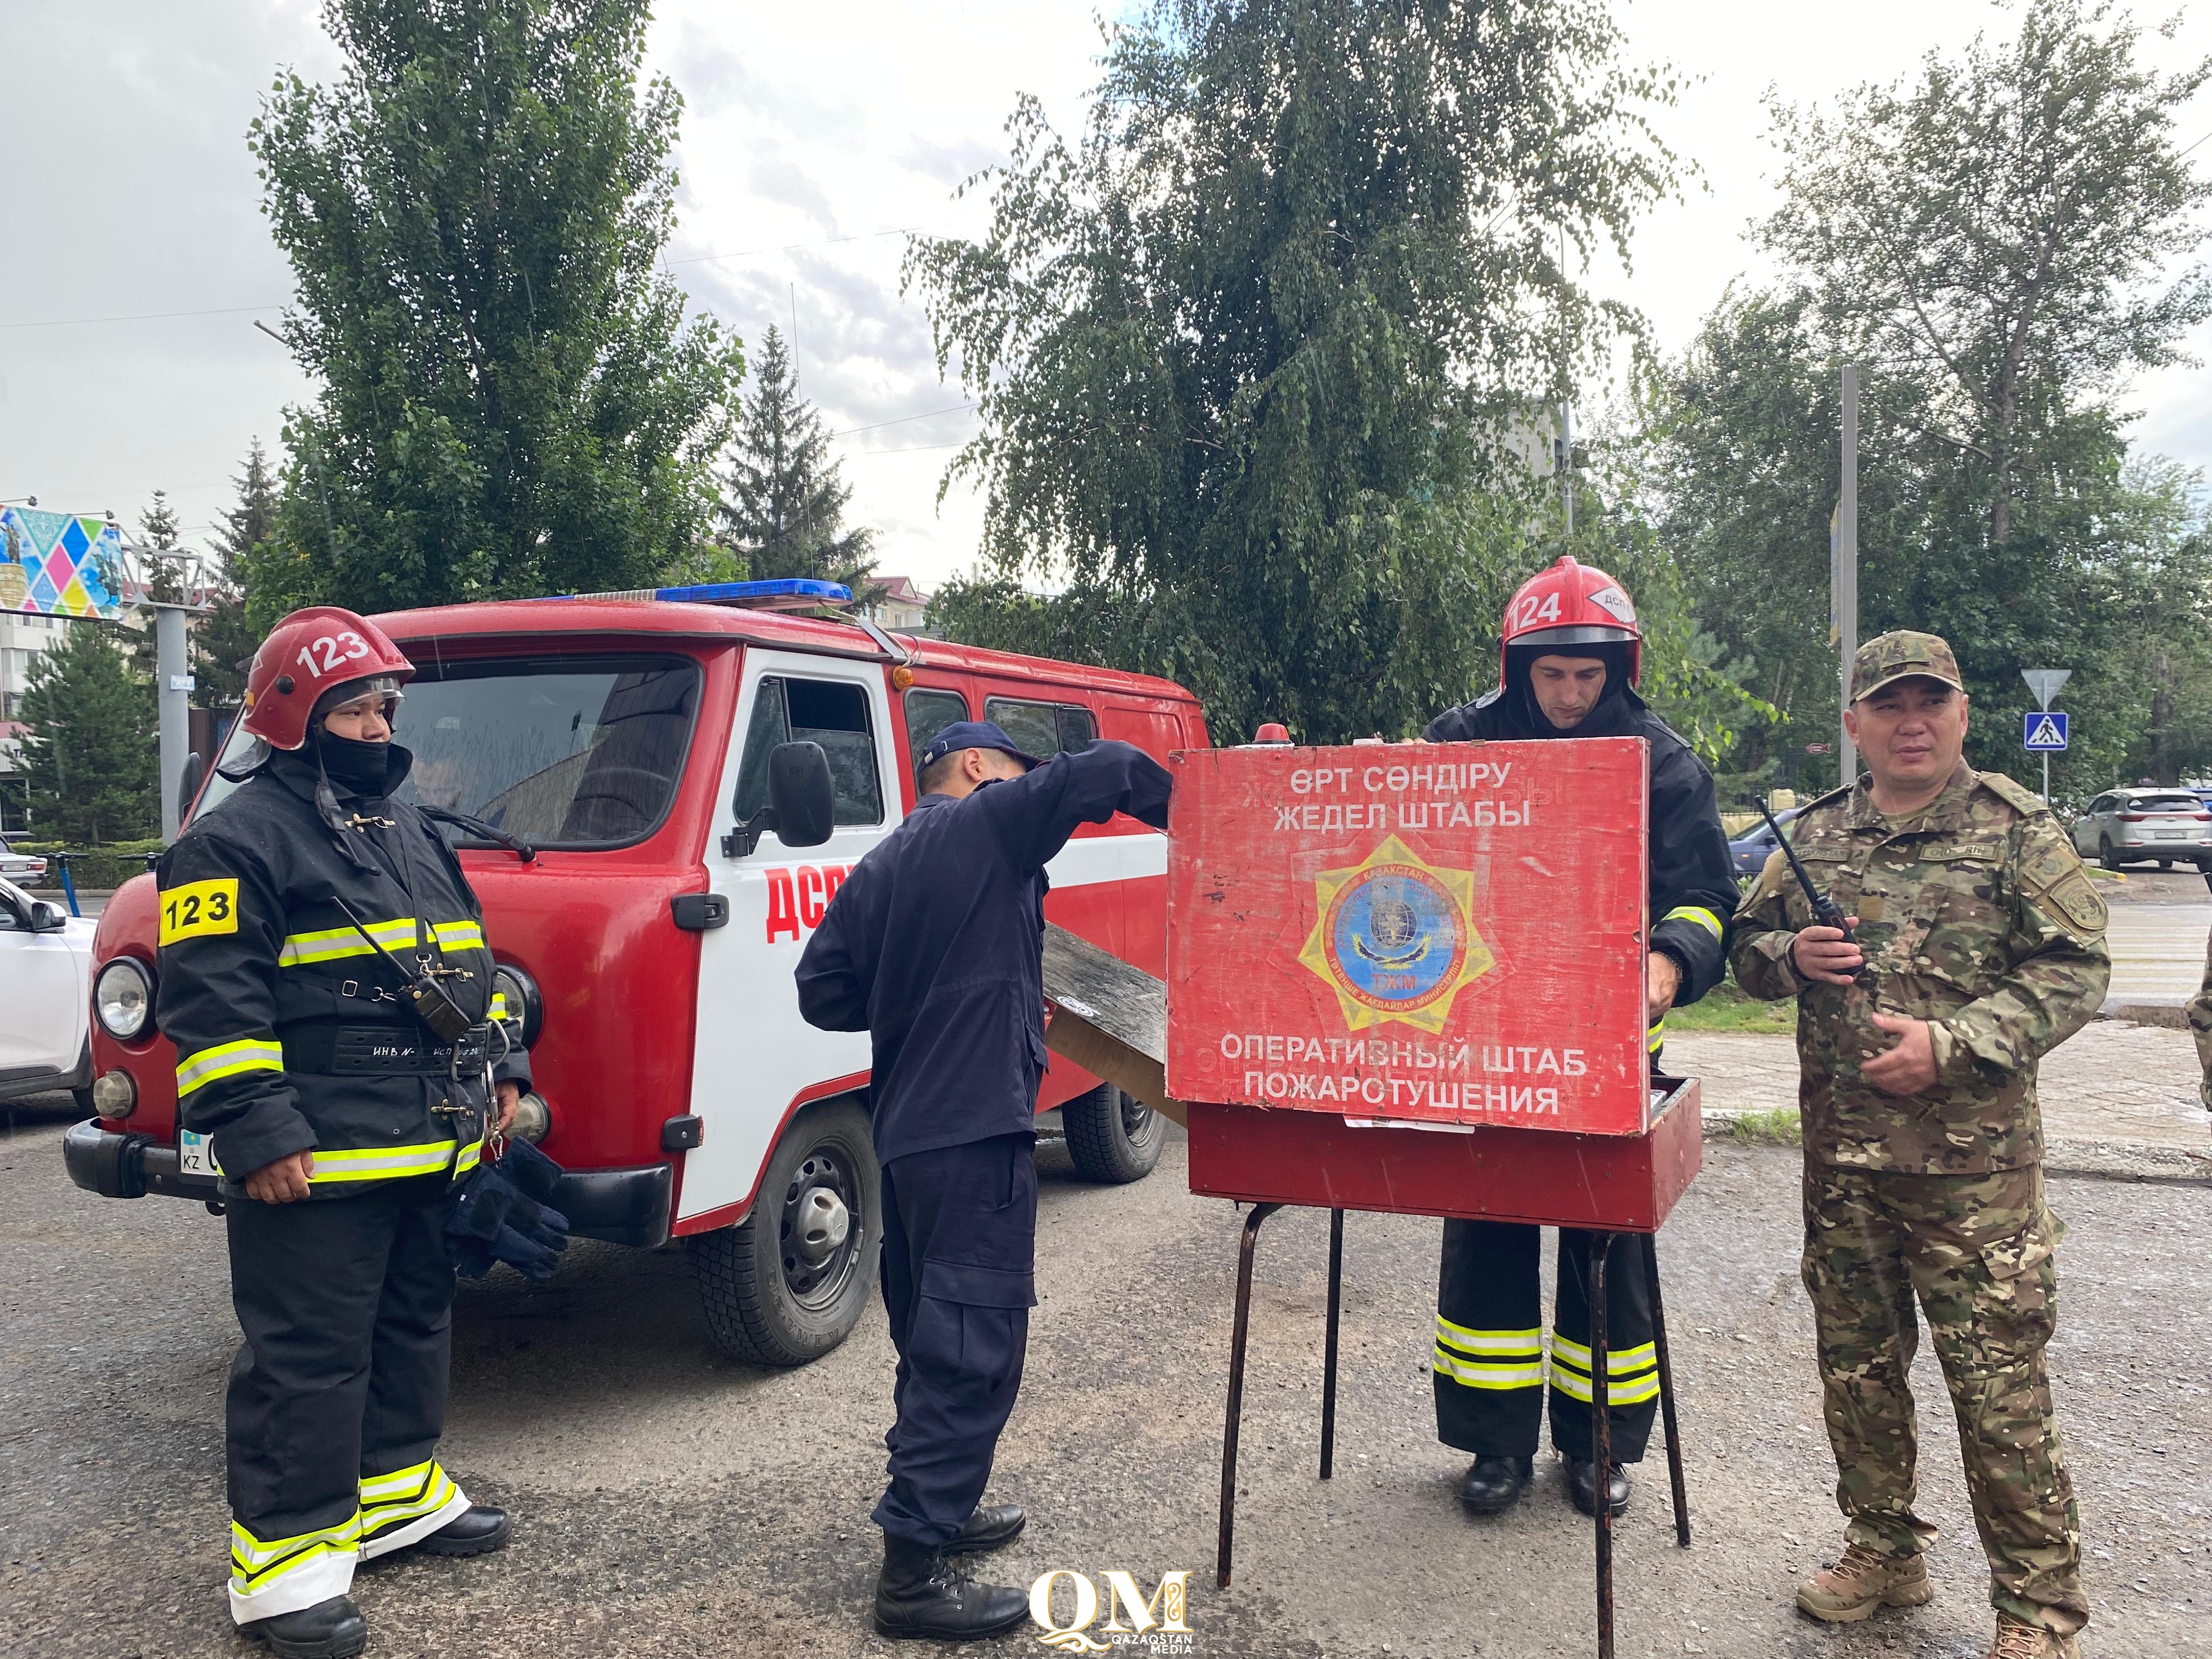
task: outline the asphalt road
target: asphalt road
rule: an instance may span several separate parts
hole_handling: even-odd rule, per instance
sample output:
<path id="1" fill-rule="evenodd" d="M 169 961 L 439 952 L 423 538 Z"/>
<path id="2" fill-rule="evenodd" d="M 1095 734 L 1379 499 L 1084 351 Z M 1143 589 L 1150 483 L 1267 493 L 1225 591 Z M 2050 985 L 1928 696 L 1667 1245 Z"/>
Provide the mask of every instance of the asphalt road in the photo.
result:
<path id="1" fill-rule="evenodd" d="M 1428 1351 L 1437 1224 L 1411 1218 L 1350 1218 L 1337 1478 L 1315 1477 L 1327 1226 L 1318 1212 L 1287 1212 L 1267 1224 L 1259 1255 L 1235 1589 L 1212 1589 L 1215 1496 L 1237 1216 L 1185 1190 L 1179 1140 L 1151 1180 L 1121 1190 L 1080 1185 L 1048 1149 L 1030 1367 L 993 1491 L 1030 1507 L 1031 1528 L 988 1570 L 1024 1585 L 1049 1569 L 1190 1573 L 1190 1652 L 1207 1656 L 1539 1655 L 1594 1652 L 1589 1534 L 1547 1459 L 1533 1498 L 1502 1522 L 1470 1522 L 1453 1502 L 1464 1460 L 1431 1438 Z M 870 1523 L 893 1361 L 878 1310 L 836 1354 L 791 1373 L 732 1365 L 708 1346 L 680 1249 L 647 1254 L 586 1245 L 542 1288 L 506 1273 L 463 1291 L 447 1461 L 474 1496 L 514 1508 L 522 1528 L 505 1554 L 470 1563 L 404 1559 L 361 1575 L 377 1656 L 887 1653 L 865 1624 L 879 1542 Z M 60 1171 L 61 1108 L 0 1141 L 0 1653 L 42 1657 L 246 1654 L 226 1615 L 220 1397 L 233 1346 L 219 1223 L 180 1201 L 100 1201 L 68 1187 Z M 1795 1154 L 1709 1146 L 1706 1169 L 1662 1237 L 1698 1540 L 1674 1547 L 1655 1457 L 1620 1531 L 1620 1652 L 1801 1659 L 1899 1654 L 1975 1659 L 1989 1632 L 1984 1578 L 1932 1358 L 1921 1357 L 1926 1508 L 1942 1526 L 1935 1604 L 1845 1630 L 1812 1626 L 1789 1606 L 1796 1578 L 1832 1553 L 1838 1531 L 1799 1284 Z M 2080 1487 L 2095 1620 L 2089 1653 L 2201 1655 L 2212 1596 L 2212 1324 L 2206 1321 L 2205 1187 L 2056 1180 L 2054 1202 L 2071 1224 L 2056 1376 Z M 1042 1654 L 1030 1630 L 992 1650 Z"/>

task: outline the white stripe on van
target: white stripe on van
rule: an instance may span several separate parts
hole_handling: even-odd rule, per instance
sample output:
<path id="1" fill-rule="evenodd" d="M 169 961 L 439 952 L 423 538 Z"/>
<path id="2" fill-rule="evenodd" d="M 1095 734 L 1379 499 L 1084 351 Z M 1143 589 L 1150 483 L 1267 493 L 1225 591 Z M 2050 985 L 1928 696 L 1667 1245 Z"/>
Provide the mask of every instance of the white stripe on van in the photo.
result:
<path id="1" fill-rule="evenodd" d="M 1165 875 L 1168 860 L 1168 842 L 1165 836 L 1147 830 L 1132 833 L 1071 840 L 1045 867 L 1053 889 L 1058 890 Z"/>

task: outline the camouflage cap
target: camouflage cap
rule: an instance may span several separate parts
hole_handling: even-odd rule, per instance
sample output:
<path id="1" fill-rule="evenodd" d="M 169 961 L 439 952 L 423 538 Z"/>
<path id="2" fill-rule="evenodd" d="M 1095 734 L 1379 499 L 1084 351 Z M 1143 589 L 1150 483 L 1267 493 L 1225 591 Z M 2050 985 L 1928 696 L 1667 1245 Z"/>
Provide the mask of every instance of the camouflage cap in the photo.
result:
<path id="1" fill-rule="evenodd" d="M 1863 644 L 1853 657 L 1850 700 L 1855 703 L 1896 680 L 1916 677 L 1931 678 L 1962 692 L 1966 690 L 1954 654 L 1946 641 L 1934 634 L 1899 629 Z"/>

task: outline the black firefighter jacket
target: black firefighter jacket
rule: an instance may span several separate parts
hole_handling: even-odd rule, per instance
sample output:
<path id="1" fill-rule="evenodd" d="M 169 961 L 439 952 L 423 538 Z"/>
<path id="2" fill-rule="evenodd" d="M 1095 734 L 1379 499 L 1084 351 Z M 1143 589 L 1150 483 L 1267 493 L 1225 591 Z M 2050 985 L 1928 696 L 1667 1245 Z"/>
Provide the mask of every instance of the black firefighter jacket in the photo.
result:
<path id="1" fill-rule="evenodd" d="M 1683 973 L 1675 1006 L 1694 1003 L 1719 981 L 1725 973 L 1724 934 L 1739 894 L 1710 772 L 1691 749 L 1626 685 L 1612 686 L 1581 726 L 1563 733 L 1541 716 L 1524 688 L 1494 690 L 1472 703 L 1448 711 L 1429 724 L 1423 736 L 1433 742 L 1642 736 L 1650 744 L 1649 911 L 1652 920 L 1650 948 L 1673 958 Z M 1648 1046 L 1656 1050 L 1663 1033 L 1664 1018 L 1648 1032 Z"/>
<path id="2" fill-rule="evenodd" d="M 475 1164 L 489 1109 L 481 1047 L 500 1055 L 499 1032 L 464 1038 L 462 1064 L 395 994 L 403 981 L 332 902 L 340 899 L 398 961 L 460 970 L 439 982 L 479 1023 L 491 1012 L 494 969 L 477 902 L 453 854 L 428 820 L 407 802 L 339 795 L 349 836 L 368 869 L 349 859 L 313 803 L 317 775 L 312 760 L 280 752 L 225 800 L 197 817 L 161 859 L 158 1028 L 176 1047 L 180 1127 L 209 1135 L 228 1192 L 252 1171 L 298 1150 L 313 1151 L 313 1195 L 348 1196 L 373 1182 L 449 1170 L 456 1178 Z M 527 1060 L 516 1050 L 497 1064 L 496 1077 L 527 1082 Z M 395 746 L 385 788 L 399 787 L 412 757 Z"/>
<path id="3" fill-rule="evenodd" d="M 1120 811 L 1164 830 L 1171 787 L 1170 773 L 1138 748 L 1112 740 L 1051 757 L 1022 777 L 989 781 L 964 799 L 927 794 L 842 884 L 795 970 L 800 1013 L 824 1030 L 870 1030 L 872 1038 L 872 1113 L 878 1160 L 1031 1129 L 1045 1060 L 1042 949 L 1047 864 L 1081 823 L 1104 823 Z"/>

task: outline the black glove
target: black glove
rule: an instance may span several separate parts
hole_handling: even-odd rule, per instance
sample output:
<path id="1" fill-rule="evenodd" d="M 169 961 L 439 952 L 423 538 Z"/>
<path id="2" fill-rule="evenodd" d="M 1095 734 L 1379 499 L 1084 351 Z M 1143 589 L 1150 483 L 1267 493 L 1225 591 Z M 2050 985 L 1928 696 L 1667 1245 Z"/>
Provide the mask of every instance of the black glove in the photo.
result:
<path id="1" fill-rule="evenodd" d="M 465 1181 L 450 1202 L 445 1229 L 448 1258 L 461 1276 L 481 1279 L 501 1260 L 534 1280 L 550 1278 L 568 1243 L 568 1224 L 566 1216 L 538 1200 L 550 1194 L 562 1173 L 557 1164 L 526 1141 L 509 1142 L 499 1164 L 481 1163 Z"/>

